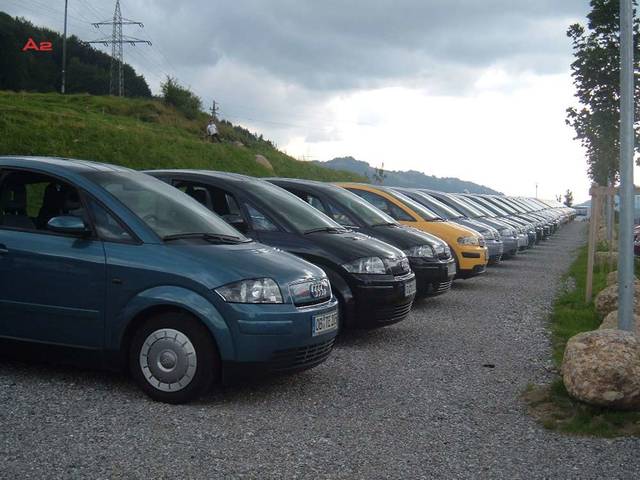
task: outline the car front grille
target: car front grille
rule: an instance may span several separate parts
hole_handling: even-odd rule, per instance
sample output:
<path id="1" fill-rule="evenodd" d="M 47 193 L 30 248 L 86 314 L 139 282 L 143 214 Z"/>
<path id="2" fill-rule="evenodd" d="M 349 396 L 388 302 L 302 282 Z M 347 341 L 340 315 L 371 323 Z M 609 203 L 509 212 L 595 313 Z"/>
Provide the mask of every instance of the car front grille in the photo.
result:
<path id="1" fill-rule="evenodd" d="M 385 307 L 377 308 L 372 312 L 374 320 L 379 324 L 394 323 L 403 320 L 409 313 L 413 303 L 412 299 L 407 302 L 389 307 Z"/>
<path id="2" fill-rule="evenodd" d="M 453 281 L 453 280 L 443 282 L 435 283 L 432 284 L 432 290 L 428 293 L 433 296 L 442 294 L 448 292 L 451 288 Z"/>
<path id="3" fill-rule="evenodd" d="M 400 258 L 395 258 L 387 259 L 387 262 L 390 268 L 391 272 L 394 276 L 403 276 L 409 273 L 411 270 L 409 261 L 407 257 Z"/>
<path id="4" fill-rule="evenodd" d="M 274 372 L 283 372 L 306 369 L 313 367 L 325 361 L 331 352 L 336 340 L 332 339 L 328 341 L 301 347 L 275 351 L 272 355 L 270 364 L 271 368 Z"/>

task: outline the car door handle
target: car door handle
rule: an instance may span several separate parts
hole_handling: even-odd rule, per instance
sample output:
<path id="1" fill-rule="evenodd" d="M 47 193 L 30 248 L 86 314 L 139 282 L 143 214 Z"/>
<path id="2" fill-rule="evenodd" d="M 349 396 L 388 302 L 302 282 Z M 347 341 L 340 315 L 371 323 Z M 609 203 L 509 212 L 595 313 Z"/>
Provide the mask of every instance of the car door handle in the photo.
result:
<path id="1" fill-rule="evenodd" d="M 5 245 L 0 244 L 0 255 L 9 253 L 9 250 L 7 249 Z"/>

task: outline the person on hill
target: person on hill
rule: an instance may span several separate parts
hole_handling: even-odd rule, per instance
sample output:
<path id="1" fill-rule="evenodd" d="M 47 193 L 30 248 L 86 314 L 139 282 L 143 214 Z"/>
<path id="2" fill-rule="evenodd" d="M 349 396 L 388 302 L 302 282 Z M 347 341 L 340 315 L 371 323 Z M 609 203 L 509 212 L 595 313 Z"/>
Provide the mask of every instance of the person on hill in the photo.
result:
<path id="1" fill-rule="evenodd" d="M 218 129 L 213 118 L 209 121 L 209 122 L 206 128 L 206 132 L 208 140 L 214 143 L 220 141 L 218 133 Z"/>

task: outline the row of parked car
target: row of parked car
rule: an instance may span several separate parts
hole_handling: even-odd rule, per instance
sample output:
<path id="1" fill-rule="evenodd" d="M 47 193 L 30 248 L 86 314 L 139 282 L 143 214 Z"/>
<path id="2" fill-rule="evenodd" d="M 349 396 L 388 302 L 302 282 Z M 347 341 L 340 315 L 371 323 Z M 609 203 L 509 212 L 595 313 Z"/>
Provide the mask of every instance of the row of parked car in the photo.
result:
<path id="1" fill-rule="evenodd" d="M 288 372 L 310 368 L 326 360 L 341 329 L 383 327 L 406 319 L 416 298 L 446 294 L 455 279 L 467 279 L 485 272 L 487 265 L 500 262 L 545 239 L 574 217 L 574 212 L 555 203 L 526 198 L 448 193 L 350 183 L 334 184 L 283 178 L 259 179 L 231 173 L 184 170 L 135 171 L 116 166 L 71 159 L 0 156 L 0 338 L 18 354 L 35 343 L 53 353 L 72 351 L 74 361 L 98 360 L 103 368 L 128 369 L 142 389 L 154 399 L 175 403 L 185 402 L 204 392 L 213 382 L 268 372 Z"/>

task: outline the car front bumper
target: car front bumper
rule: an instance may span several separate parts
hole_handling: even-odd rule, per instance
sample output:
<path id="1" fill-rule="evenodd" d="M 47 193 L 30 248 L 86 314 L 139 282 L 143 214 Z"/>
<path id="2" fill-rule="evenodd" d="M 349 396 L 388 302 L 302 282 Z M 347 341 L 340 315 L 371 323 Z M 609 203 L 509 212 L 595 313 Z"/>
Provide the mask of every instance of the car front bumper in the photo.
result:
<path id="1" fill-rule="evenodd" d="M 323 362 L 330 354 L 338 329 L 314 335 L 313 324 L 315 316 L 330 313 L 338 310 L 338 301 L 334 298 L 321 304 L 305 307 L 296 307 L 290 304 L 262 305 L 238 304 L 225 304 L 224 315 L 232 337 L 235 353 L 232 358 L 222 358 L 223 366 L 229 367 L 229 372 L 222 372 L 225 378 L 233 376 L 231 370 L 237 370 L 239 366 L 245 365 L 254 368 L 260 366 L 259 371 L 274 373 L 305 370 Z"/>
<path id="2" fill-rule="evenodd" d="M 351 288 L 353 293 L 353 298 L 347 306 L 350 313 L 348 323 L 349 327 L 367 329 L 382 327 L 402 321 L 407 317 L 412 307 L 416 292 L 406 296 L 407 288 L 409 284 L 416 281 L 415 273 L 410 273 L 400 277 L 394 277 L 392 281 L 376 280 L 377 275 L 354 275 L 357 281 Z"/>
<path id="3" fill-rule="evenodd" d="M 443 294 L 450 290 L 454 278 L 456 274 L 456 265 L 455 261 L 452 257 L 446 260 L 427 261 L 421 258 L 410 258 L 411 267 L 416 276 L 417 286 L 417 297 L 433 296 Z"/>
<path id="4" fill-rule="evenodd" d="M 503 245 L 503 259 L 508 258 L 512 256 L 517 255 L 518 251 L 518 237 L 502 237 Z"/>
<path id="5" fill-rule="evenodd" d="M 502 258 L 504 251 L 504 243 L 500 240 L 487 240 L 486 245 L 488 249 L 489 260 L 489 264 L 496 264 L 500 262 Z"/>

